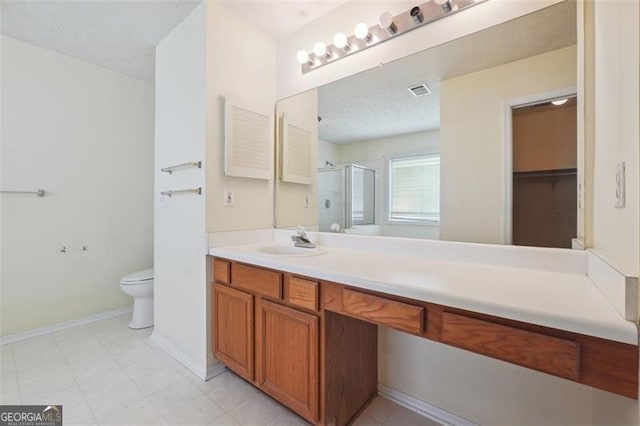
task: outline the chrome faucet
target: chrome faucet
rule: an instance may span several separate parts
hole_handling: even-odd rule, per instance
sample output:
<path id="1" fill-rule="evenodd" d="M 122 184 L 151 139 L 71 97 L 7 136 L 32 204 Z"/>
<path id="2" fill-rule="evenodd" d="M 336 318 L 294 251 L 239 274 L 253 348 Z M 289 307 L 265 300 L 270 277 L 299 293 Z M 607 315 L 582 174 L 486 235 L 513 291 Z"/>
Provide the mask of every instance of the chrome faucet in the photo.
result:
<path id="1" fill-rule="evenodd" d="M 295 233 L 291 236 L 291 240 L 294 241 L 294 246 L 304 248 L 314 248 L 317 246 L 309 240 L 303 227 L 297 227 Z"/>

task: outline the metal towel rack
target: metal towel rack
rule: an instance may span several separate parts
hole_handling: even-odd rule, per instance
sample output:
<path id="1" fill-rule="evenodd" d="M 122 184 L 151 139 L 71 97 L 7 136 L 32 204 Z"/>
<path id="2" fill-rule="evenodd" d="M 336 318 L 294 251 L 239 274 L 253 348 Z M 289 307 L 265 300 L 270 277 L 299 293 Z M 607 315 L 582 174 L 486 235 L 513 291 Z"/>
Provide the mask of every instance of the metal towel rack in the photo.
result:
<path id="1" fill-rule="evenodd" d="M 164 172 L 171 174 L 173 173 L 173 171 L 189 168 L 197 167 L 198 168 L 202 168 L 202 161 L 199 161 L 195 162 L 188 162 L 163 168 L 161 168 L 161 171 Z"/>
<path id="2" fill-rule="evenodd" d="M 159 194 L 171 197 L 172 196 L 176 194 L 183 193 L 194 193 L 200 195 L 202 194 L 202 189 L 203 188 L 200 187 L 196 188 L 188 188 L 190 189 L 173 190 L 163 191 Z"/>
<path id="3" fill-rule="evenodd" d="M 23 194 L 31 194 L 36 195 L 39 197 L 44 197 L 45 195 L 45 190 L 41 189 L 37 189 L 36 191 L 22 191 L 4 190 L 0 190 L 0 193 L 4 193 Z"/>

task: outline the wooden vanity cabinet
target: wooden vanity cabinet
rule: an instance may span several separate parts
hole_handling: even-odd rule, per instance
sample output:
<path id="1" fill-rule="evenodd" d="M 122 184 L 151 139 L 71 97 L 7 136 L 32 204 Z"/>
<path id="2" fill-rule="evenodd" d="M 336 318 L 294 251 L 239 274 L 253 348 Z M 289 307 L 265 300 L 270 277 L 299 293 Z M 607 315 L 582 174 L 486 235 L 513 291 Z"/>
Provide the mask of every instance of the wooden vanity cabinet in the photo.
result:
<path id="1" fill-rule="evenodd" d="M 377 392 L 378 345 L 377 340 L 379 324 L 423 338 L 567 379 L 634 399 L 638 399 L 638 376 L 639 354 L 637 346 L 446 306 L 315 279 L 216 258 L 213 262 L 213 355 L 230 369 L 313 424 L 343 426 L 352 421 Z"/>
<path id="2" fill-rule="evenodd" d="M 319 364 L 318 366 L 319 322 L 318 316 L 309 314 L 259 298 L 256 304 L 256 383 L 258 387 L 303 417 L 314 422 L 318 420 Z"/>
<path id="3" fill-rule="evenodd" d="M 254 297 L 247 293 L 222 285 L 214 285 L 213 290 L 213 348 L 214 356 L 222 362 L 230 369 L 248 381 L 254 381 Z"/>
<path id="4" fill-rule="evenodd" d="M 220 259 L 213 259 L 214 282 L 213 291 L 213 355 L 230 369 L 301 416 L 313 423 L 319 423 L 320 411 L 319 381 L 320 377 L 319 358 L 320 354 L 318 282 L 288 275 L 275 271 Z"/>

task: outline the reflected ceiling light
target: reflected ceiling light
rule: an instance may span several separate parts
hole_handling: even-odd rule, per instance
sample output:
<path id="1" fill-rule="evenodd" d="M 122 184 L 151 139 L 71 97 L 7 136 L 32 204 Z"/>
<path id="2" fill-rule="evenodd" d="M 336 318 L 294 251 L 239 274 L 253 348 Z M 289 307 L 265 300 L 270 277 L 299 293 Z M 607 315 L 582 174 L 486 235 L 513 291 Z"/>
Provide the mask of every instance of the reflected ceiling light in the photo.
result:
<path id="1" fill-rule="evenodd" d="M 306 51 L 301 49 L 297 52 L 296 57 L 298 63 L 303 64 L 307 64 L 312 65 L 313 61 L 310 60 L 309 55 Z"/>
<path id="2" fill-rule="evenodd" d="M 410 11 L 410 15 L 415 25 L 421 25 L 424 20 L 424 16 L 421 11 L 419 6 L 415 6 L 417 7 L 413 7 Z"/>
<path id="3" fill-rule="evenodd" d="M 450 0 L 434 0 L 435 3 L 441 6 L 444 12 L 447 13 L 452 11 L 453 6 Z"/>
<path id="4" fill-rule="evenodd" d="M 327 51 L 327 48 L 325 44 L 321 42 L 316 42 L 314 45 L 313 50 L 315 54 L 317 57 L 321 57 L 330 58 L 331 54 Z"/>
<path id="5" fill-rule="evenodd" d="M 350 49 L 350 45 L 348 42 L 347 36 L 343 33 L 340 32 L 335 34 L 333 41 L 334 42 L 334 46 L 339 49 L 344 49 L 345 51 Z"/>
<path id="6" fill-rule="evenodd" d="M 561 99 L 557 100 L 551 102 L 553 105 L 560 106 L 565 104 L 568 100 L 566 97 L 565 99 Z"/>
<path id="7" fill-rule="evenodd" d="M 386 11 L 380 15 L 379 20 L 379 24 L 381 28 L 385 29 L 390 36 L 396 35 L 397 31 L 397 26 L 393 21 L 393 17 L 390 12 Z"/>
<path id="8" fill-rule="evenodd" d="M 369 29 L 366 23 L 362 22 L 359 22 L 355 27 L 354 31 L 354 35 L 359 39 L 368 42 L 371 40 L 371 35 L 369 31 Z"/>

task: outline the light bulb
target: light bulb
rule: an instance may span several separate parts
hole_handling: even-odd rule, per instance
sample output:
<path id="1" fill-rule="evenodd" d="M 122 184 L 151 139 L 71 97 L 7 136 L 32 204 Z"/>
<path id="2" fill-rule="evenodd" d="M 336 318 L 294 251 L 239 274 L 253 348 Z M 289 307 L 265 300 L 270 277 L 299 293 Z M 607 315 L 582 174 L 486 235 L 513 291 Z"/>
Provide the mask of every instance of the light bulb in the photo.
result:
<path id="1" fill-rule="evenodd" d="M 354 30 L 354 35 L 359 39 L 367 41 L 371 38 L 367 24 L 363 22 L 357 24 Z"/>
<path id="2" fill-rule="evenodd" d="M 386 11 L 380 15 L 379 20 L 379 26 L 387 31 L 389 35 L 395 35 L 397 32 L 397 27 L 393 21 L 393 17 L 390 12 Z"/>
<path id="3" fill-rule="evenodd" d="M 296 57 L 297 61 L 301 64 L 304 64 L 309 62 L 309 55 L 307 51 L 303 50 L 299 50 L 296 55 Z"/>
<path id="4" fill-rule="evenodd" d="M 326 45 L 322 42 L 316 42 L 314 45 L 313 50 L 315 54 L 317 57 L 321 57 L 326 55 L 327 51 Z"/>
<path id="5" fill-rule="evenodd" d="M 343 33 L 340 32 L 335 34 L 333 41 L 336 48 L 348 50 L 349 46 L 347 36 Z"/>
<path id="6" fill-rule="evenodd" d="M 560 106 L 565 104 L 565 103 L 569 100 L 565 98 L 565 99 L 556 100 L 551 102 L 553 105 Z"/>

